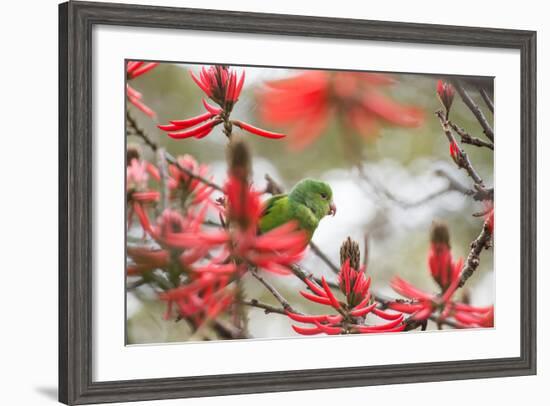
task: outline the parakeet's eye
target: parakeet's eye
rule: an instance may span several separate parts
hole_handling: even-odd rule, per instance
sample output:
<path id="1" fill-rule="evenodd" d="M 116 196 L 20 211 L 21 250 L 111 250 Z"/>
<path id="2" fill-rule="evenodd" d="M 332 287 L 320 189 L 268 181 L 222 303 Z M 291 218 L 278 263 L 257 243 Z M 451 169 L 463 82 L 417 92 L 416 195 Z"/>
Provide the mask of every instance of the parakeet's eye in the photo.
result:
<path id="1" fill-rule="evenodd" d="M 322 199 L 327 199 L 328 197 L 329 196 L 325 193 L 321 193 L 320 195 Z"/>

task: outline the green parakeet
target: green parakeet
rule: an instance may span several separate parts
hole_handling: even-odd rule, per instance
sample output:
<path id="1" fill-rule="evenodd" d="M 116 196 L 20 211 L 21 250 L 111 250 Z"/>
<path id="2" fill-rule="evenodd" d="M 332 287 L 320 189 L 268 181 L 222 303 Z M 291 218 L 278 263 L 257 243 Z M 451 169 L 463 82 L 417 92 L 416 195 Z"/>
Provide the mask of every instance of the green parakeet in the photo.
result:
<path id="1" fill-rule="evenodd" d="M 304 179 L 295 185 L 288 194 L 275 195 L 266 201 L 260 221 L 260 232 L 264 233 L 293 220 L 297 221 L 300 229 L 306 232 L 309 241 L 312 237 L 321 219 L 327 215 L 335 215 L 336 211 L 336 207 L 332 201 L 333 196 L 331 188 L 327 183 L 321 181 L 310 179 Z"/>

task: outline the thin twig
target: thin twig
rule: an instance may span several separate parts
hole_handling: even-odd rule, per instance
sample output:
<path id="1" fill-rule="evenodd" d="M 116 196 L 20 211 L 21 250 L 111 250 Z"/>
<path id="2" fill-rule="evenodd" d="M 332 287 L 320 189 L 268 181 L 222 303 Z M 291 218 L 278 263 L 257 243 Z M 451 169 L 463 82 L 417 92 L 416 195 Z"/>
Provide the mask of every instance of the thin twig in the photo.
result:
<path id="1" fill-rule="evenodd" d="M 472 179 L 474 183 L 484 188 L 484 184 L 482 179 L 472 165 L 466 152 L 459 148 L 455 162 L 459 168 L 465 169 L 468 174 Z M 436 111 L 436 115 L 439 119 L 443 130 L 446 137 L 451 145 L 458 145 L 451 131 L 449 122 L 450 121 L 446 120 L 444 112 L 441 110 Z"/>
<path id="2" fill-rule="evenodd" d="M 244 300 L 240 302 L 244 305 L 245 305 L 258 308 L 263 309 L 265 314 L 274 313 L 284 315 L 286 316 L 286 312 L 284 309 L 280 308 L 261 302 L 256 299 L 253 299 L 249 300 Z"/>
<path id="3" fill-rule="evenodd" d="M 259 282 L 263 284 L 266 288 L 283 307 L 286 310 L 290 311 L 294 313 L 295 311 L 286 299 L 278 292 L 276 288 L 267 281 L 260 275 L 256 269 L 251 269 L 250 272 Z"/>
<path id="4" fill-rule="evenodd" d="M 332 262 L 328 256 L 312 241 L 310 241 L 309 245 L 314 253 L 336 274 L 338 274 L 340 270 L 338 266 Z"/>
<path id="5" fill-rule="evenodd" d="M 273 195 L 283 194 L 284 190 L 269 174 L 265 174 L 265 178 L 267 182 L 267 185 L 264 191 L 264 192 Z"/>
<path id="6" fill-rule="evenodd" d="M 205 184 L 218 191 L 223 192 L 223 188 L 211 181 L 195 173 L 191 170 L 182 166 L 178 163 L 177 159 L 167 152 L 165 152 L 165 158 L 170 164 L 175 165 L 178 169 L 186 174 L 190 177 L 196 179 Z M 132 130 L 129 134 L 137 136 L 143 140 L 155 153 L 159 147 L 154 141 L 153 142 L 150 138 L 142 128 L 140 128 L 136 121 L 128 111 L 126 117 L 129 125 Z"/>
<path id="7" fill-rule="evenodd" d="M 461 142 L 464 143 L 476 146 L 485 147 L 490 148 L 488 149 L 494 150 L 494 146 L 493 143 L 485 141 L 471 135 L 465 130 L 449 120 L 449 124 L 454 131 L 461 137 Z"/>
<path id="8" fill-rule="evenodd" d="M 492 234 L 489 224 L 489 218 L 484 223 L 481 231 L 477 238 L 471 243 L 470 247 L 470 251 L 461 273 L 459 287 L 463 287 L 466 281 L 471 277 L 478 267 L 480 262 L 480 255 L 483 249 L 486 249 L 490 247 L 490 245 Z"/>
<path id="9" fill-rule="evenodd" d="M 157 158 L 160 178 L 160 202 L 161 212 L 163 212 L 169 208 L 169 204 L 168 171 L 166 161 L 165 152 L 164 148 L 158 148 L 157 150 L 158 160 Z"/>
<path id="10" fill-rule="evenodd" d="M 357 166 L 359 172 L 359 177 L 371 187 L 376 194 L 378 198 L 382 197 L 396 204 L 403 209 L 412 209 L 427 203 L 447 193 L 455 190 L 467 194 L 468 190 L 464 188 L 455 188 L 455 184 L 451 183 L 447 186 L 426 195 L 415 201 L 406 201 L 396 195 L 391 191 L 376 181 L 363 170 L 361 166 Z"/>
<path id="11" fill-rule="evenodd" d="M 369 260 L 369 234 L 366 232 L 365 231 L 364 238 L 364 250 L 363 259 L 362 263 L 366 270 Z"/>
<path id="12" fill-rule="evenodd" d="M 137 280 L 126 285 L 126 289 L 127 291 L 131 291 L 147 283 L 148 283 L 145 279 L 141 278 Z"/>
<path id="13" fill-rule="evenodd" d="M 480 94 L 484 101 L 487 106 L 491 112 L 492 113 L 494 114 L 494 105 L 492 100 L 486 91 L 483 87 L 479 87 L 478 89 Z"/>
<path id="14" fill-rule="evenodd" d="M 494 142 L 494 133 L 492 128 L 485 116 L 477 104 L 473 100 L 465 89 L 459 81 L 455 80 L 454 79 L 453 84 L 460 95 L 463 101 L 466 105 L 471 111 L 478 121 L 483 129 L 484 133 L 491 142 Z"/>

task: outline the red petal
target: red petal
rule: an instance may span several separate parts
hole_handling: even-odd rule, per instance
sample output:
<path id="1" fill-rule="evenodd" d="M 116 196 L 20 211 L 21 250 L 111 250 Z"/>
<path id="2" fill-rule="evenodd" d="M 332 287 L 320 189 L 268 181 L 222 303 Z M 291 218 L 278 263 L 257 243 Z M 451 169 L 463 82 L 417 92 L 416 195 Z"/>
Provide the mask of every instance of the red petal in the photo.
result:
<path id="1" fill-rule="evenodd" d="M 338 309 L 341 307 L 339 302 L 334 295 L 331 290 L 326 281 L 324 277 L 322 277 L 321 282 L 329 300 L 330 300 L 331 304 L 334 308 Z"/>
<path id="2" fill-rule="evenodd" d="M 327 315 L 320 315 L 316 316 L 312 315 L 303 315 L 294 313 L 287 311 L 286 312 L 287 316 L 291 319 L 295 321 L 303 323 L 307 323 L 322 322 L 327 320 Z"/>
<path id="3" fill-rule="evenodd" d="M 399 318 L 402 317 L 402 314 L 396 313 L 388 313 L 383 311 L 379 309 L 374 309 L 373 312 L 374 314 L 383 319 L 388 320 L 394 320 Z"/>
<path id="4" fill-rule="evenodd" d="M 178 133 L 168 133 L 168 136 L 175 139 L 180 139 L 192 137 L 200 137 L 204 136 L 205 131 L 207 131 L 211 129 L 218 124 L 223 120 L 217 119 L 216 120 L 210 121 L 202 125 L 190 130 Z"/>
<path id="5" fill-rule="evenodd" d="M 416 299 L 433 300 L 433 295 L 427 293 L 413 286 L 413 285 L 398 277 L 395 277 L 391 282 L 391 287 L 395 290 L 400 294 L 404 296 L 412 299 Z"/>
<path id="6" fill-rule="evenodd" d="M 303 335 L 314 335 L 319 334 L 323 331 L 317 327 L 311 328 L 304 328 L 293 325 L 291 326 L 296 333 Z"/>
<path id="7" fill-rule="evenodd" d="M 234 97 L 234 101 L 236 101 L 238 100 L 244 84 L 245 76 L 245 71 L 243 71 L 235 90 Z"/>
<path id="8" fill-rule="evenodd" d="M 131 73 L 145 63 L 142 61 L 129 61 L 127 64 L 127 73 Z"/>
<path id="9" fill-rule="evenodd" d="M 395 328 L 397 326 L 403 321 L 403 316 L 401 315 L 400 317 L 385 324 L 378 325 L 374 326 L 368 326 L 368 328 L 372 331 L 382 331 Z"/>
<path id="10" fill-rule="evenodd" d="M 354 317 L 360 317 L 364 316 L 372 311 L 376 308 L 377 304 L 378 303 L 374 303 L 370 305 L 362 308 L 355 308 L 349 313 Z"/>
<path id="11" fill-rule="evenodd" d="M 202 99 L 203 106 L 204 106 L 206 110 L 210 112 L 212 115 L 216 115 L 220 114 L 223 110 L 220 108 L 215 107 L 211 105 L 204 99 Z"/>
<path id="12" fill-rule="evenodd" d="M 312 281 L 308 278 L 307 278 L 303 280 L 311 290 L 316 294 L 323 297 L 326 297 L 326 293 L 314 282 Z"/>
<path id="13" fill-rule="evenodd" d="M 142 75 L 146 73 L 154 68 L 160 64 L 158 63 L 146 63 L 140 67 L 135 69 L 131 72 L 131 78 L 135 78 Z"/>
<path id="14" fill-rule="evenodd" d="M 344 330 L 340 327 L 334 327 L 321 324 L 317 322 L 314 324 L 326 334 L 331 335 L 337 335 L 342 333 L 343 331 Z"/>
<path id="15" fill-rule="evenodd" d="M 136 107 L 144 113 L 150 117 L 154 117 L 156 114 L 153 110 L 144 104 L 138 99 L 134 97 L 130 96 L 128 96 L 128 100 Z"/>
<path id="16" fill-rule="evenodd" d="M 232 122 L 238 127 L 244 130 L 254 134 L 260 136 L 272 139 L 278 139 L 283 138 L 287 135 L 279 133 L 273 132 L 272 132 L 258 128 L 246 123 L 236 120 Z"/>
<path id="17" fill-rule="evenodd" d="M 300 294 L 305 298 L 309 300 L 320 304 L 327 305 L 331 306 L 331 302 L 328 298 L 324 297 L 317 296 L 309 293 L 308 292 L 300 291 Z"/>
<path id="18" fill-rule="evenodd" d="M 195 75 L 191 70 L 190 72 L 191 76 L 193 80 L 204 92 L 205 93 L 210 97 L 212 97 L 212 93 L 208 87 L 198 78 Z M 201 73 L 201 78 L 202 76 L 202 71 Z"/>
<path id="19" fill-rule="evenodd" d="M 423 120 L 423 115 L 422 111 L 414 107 L 403 106 L 386 97 L 380 92 L 371 90 L 371 91 L 365 93 L 363 97 L 362 104 L 367 110 L 378 115 L 379 116 L 390 123 L 396 125 L 408 127 L 416 127 L 422 124 Z"/>
<path id="20" fill-rule="evenodd" d="M 179 129 L 184 129 L 189 128 L 195 125 L 205 121 L 213 117 L 212 113 L 208 111 L 208 112 L 202 114 L 188 119 L 180 120 L 170 120 L 170 122 L 173 126 L 177 127 L 176 130 Z M 161 126 L 157 126 L 162 129 Z"/>

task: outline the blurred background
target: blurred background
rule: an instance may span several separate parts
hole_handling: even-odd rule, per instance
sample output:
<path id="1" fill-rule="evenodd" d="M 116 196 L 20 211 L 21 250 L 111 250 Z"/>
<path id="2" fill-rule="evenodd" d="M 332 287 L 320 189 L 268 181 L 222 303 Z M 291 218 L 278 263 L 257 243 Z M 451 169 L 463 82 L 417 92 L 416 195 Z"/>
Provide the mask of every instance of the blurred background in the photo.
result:
<path id="1" fill-rule="evenodd" d="M 324 180 L 331 185 L 338 210 L 336 216 L 323 218 L 312 239 L 334 263 L 339 263 L 339 247 L 348 235 L 359 242 L 364 256 L 365 236 L 368 236 L 368 273 L 373 279 L 373 291 L 389 297 L 398 297 L 389 286 L 390 279 L 397 275 L 428 291 L 439 291 L 430 275 L 427 264 L 431 225 L 434 220 L 445 221 L 450 228 L 453 258 L 466 257 L 470 243 L 479 233 L 483 220 L 471 214 L 484 210 L 482 204 L 448 186 L 454 183 L 470 188 L 471 180 L 456 167 L 449 154 L 449 144 L 434 113 L 442 108 L 435 92 L 438 76 L 412 74 L 387 74 L 394 82 L 375 89 L 397 105 L 414 107 L 420 114 L 416 124 L 406 126 L 380 119 L 371 135 L 361 134 L 345 124 L 345 107 L 335 107 L 325 127 L 306 147 L 296 148 L 289 139 L 271 140 L 243 133 L 253 151 L 254 183 L 259 190 L 267 185 L 264 177 L 267 173 L 288 191 L 301 178 L 309 177 Z M 200 101 L 205 95 L 191 79 L 188 70 L 199 72 L 201 65 L 161 64 L 148 73 L 132 80 L 132 87 L 143 94 L 142 101 L 157 113 L 156 122 L 129 104 L 131 114 L 153 139 L 174 155 L 190 154 L 200 163 L 208 164 L 215 183 L 222 184 L 226 175 L 225 149 L 227 142 L 220 126 L 204 139 L 173 140 L 156 128 L 156 124 L 191 117 L 205 112 Z M 186 341 L 190 333 L 185 323 L 162 320 L 165 304 L 157 300 L 155 292 L 146 285 L 127 293 L 127 328 L 128 344 Z M 245 86 L 231 117 L 271 131 L 288 132 L 289 124 L 265 122 L 261 102 L 266 82 L 294 77 L 304 72 L 288 69 L 236 67 L 238 71 L 246 70 Z M 483 251 L 479 269 L 456 297 L 467 294 L 472 305 L 489 305 L 494 303 L 494 278 L 492 250 Z M 287 317 L 275 314 L 264 315 L 261 309 L 250 308 L 249 313 L 249 333 L 256 338 L 267 338 L 296 336 Z M 265 276 L 300 311 L 315 314 L 326 310 L 303 299 L 298 292 L 304 286 L 296 277 Z M 470 159 L 487 186 L 493 186 L 493 154 L 489 149 L 465 146 Z M 451 113 L 451 119 L 472 134 L 482 136 L 479 124 L 457 95 Z M 308 271 L 335 279 L 335 274 L 310 251 L 300 265 Z M 256 279 L 245 280 L 246 295 L 274 305 L 278 305 Z M 469 93 L 483 110 L 486 106 L 476 92 Z M 145 147 L 141 149 L 145 159 L 155 160 L 153 153 Z M 128 232 L 129 241 L 142 235 L 137 228 Z M 140 139 L 130 136 L 127 144 L 140 144 Z M 492 120 L 492 113 L 484 110 L 485 115 Z M 492 79 L 484 79 L 492 87 Z M 430 321 L 429 329 L 436 328 Z"/>

